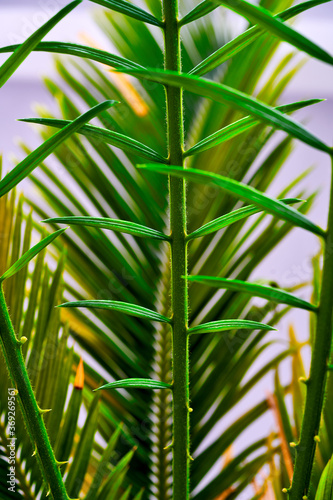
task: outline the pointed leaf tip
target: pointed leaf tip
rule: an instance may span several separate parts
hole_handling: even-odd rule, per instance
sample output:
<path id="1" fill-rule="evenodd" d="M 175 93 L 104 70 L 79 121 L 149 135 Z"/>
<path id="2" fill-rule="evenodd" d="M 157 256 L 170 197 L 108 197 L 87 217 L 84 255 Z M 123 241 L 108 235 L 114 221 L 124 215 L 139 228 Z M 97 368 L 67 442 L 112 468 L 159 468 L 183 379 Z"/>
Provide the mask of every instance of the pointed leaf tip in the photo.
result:
<path id="1" fill-rule="evenodd" d="M 0 283 L 6 279 L 12 276 L 18 272 L 24 267 L 39 253 L 52 242 L 67 229 L 67 227 L 59 230 L 50 235 L 43 239 L 29 250 L 12 265 L 0 278 Z"/>
<path id="2" fill-rule="evenodd" d="M 81 357 L 78 365 L 74 382 L 74 388 L 80 390 L 82 390 L 84 385 L 84 367 L 82 358 Z"/>

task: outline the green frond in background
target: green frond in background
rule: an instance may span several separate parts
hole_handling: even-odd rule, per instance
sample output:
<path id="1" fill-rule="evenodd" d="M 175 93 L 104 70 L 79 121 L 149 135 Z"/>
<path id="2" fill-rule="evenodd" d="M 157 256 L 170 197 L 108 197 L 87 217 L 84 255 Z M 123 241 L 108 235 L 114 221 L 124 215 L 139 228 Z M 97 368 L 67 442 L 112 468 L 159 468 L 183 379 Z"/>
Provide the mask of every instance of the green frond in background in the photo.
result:
<path id="1" fill-rule="evenodd" d="M 84 383 L 84 368 L 73 348 L 69 346 L 69 326 L 61 322 L 59 309 L 53 307 L 62 301 L 63 285 L 62 274 L 66 260 L 66 252 L 52 272 L 46 259 L 45 250 L 39 248 L 39 254 L 34 265 L 3 274 L 5 293 L 18 337 L 25 340 L 22 348 L 29 374 L 40 408 L 45 408 L 44 419 L 62 473 L 66 475 L 66 485 L 71 496 L 76 497 L 82 492 L 94 499 L 106 499 L 112 489 L 115 495 L 120 495 L 127 483 L 126 472 L 133 454 L 128 443 L 128 453 L 121 457 L 115 448 L 122 432 L 121 426 L 115 427 L 103 417 L 99 395 L 89 402 L 86 392 L 91 394 L 89 380 Z M 1 487 L 0 498 L 36 500 L 43 491 L 42 498 L 46 494 L 39 468 L 24 422 L 20 416 L 15 394 L 10 390 L 11 384 L 7 378 L 5 365 L 2 360 L 0 365 L 2 385 L 0 400 Z M 9 266 L 27 252 L 36 236 L 31 213 L 27 216 L 22 196 L 18 200 L 13 190 L 11 195 L 2 197 L 0 201 L 1 212 L 0 231 L 4 242 L 1 246 L 1 266 Z M 18 484 L 16 493 L 11 493 L 8 489 L 9 468 L 13 460 L 8 445 L 10 441 L 8 403 L 8 397 L 15 401 L 14 406 L 16 444 L 15 467 Z M 51 235 L 48 239 L 54 239 L 56 235 Z M 109 443 L 103 451 L 105 441 Z"/>

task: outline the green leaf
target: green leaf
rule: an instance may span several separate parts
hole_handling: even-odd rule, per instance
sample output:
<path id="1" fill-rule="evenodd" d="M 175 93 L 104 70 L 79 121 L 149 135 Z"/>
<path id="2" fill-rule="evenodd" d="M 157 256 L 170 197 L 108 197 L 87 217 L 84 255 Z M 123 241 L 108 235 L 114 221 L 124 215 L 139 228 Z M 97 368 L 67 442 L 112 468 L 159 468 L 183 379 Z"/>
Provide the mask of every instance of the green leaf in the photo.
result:
<path id="1" fill-rule="evenodd" d="M 265 299 L 280 303 L 287 304 L 299 308 L 311 311 L 316 311 L 318 307 L 299 298 L 284 290 L 269 286 L 255 283 L 250 283 L 238 280 L 207 276 L 188 276 L 187 278 L 189 282 L 194 282 L 218 288 L 227 289 L 248 293 L 252 296 L 261 297 Z"/>
<path id="2" fill-rule="evenodd" d="M 210 234 L 239 221 L 250 216 L 261 212 L 262 210 L 257 207 L 253 205 L 242 207 L 209 222 L 191 233 L 186 237 L 187 241 L 191 241 L 192 239 L 202 237 L 206 235 Z M 291 204 L 300 202 L 304 201 L 296 198 L 292 199 L 281 199 L 280 201 L 286 204 Z"/>
<path id="3" fill-rule="evenodd" d="M 256 40 L 260 36 L 266 32 L 261 27 L 256 25 L 251 27 L 229 42 L 206 58 L 191 70 L 189 74 L 202 75 L 214 69 L 238 53 Z M 315 0 L 313 1 L 307 1 L 294 6 L 281 12 L 274 17 L 280 18 L 281 20 L 285 21 L 315 6 L 328 2 L 329 0 Z M 212 8 L 216 8 L 216 4 L 213 4 Z"/>
<path id="4" fill-rule="evenodd" d="M 92 2 L 100 5 L 107 8 L 121 13 L 138 20 L 157 26 L 162 27 L 163 23 L 149 13 L 124 0 L 89 0 Z"/>
<path id="5" fill-rule="evenodd" d="M 138 493 L 133 500 L 141 500 L 144 492 L 144 489 L 143 489 L 139 492 Z"/>
<path id="6" fill-rule="evenodd" d="M 251 114 L 256 117 L 261 121 L 286 132 L 296 138 L 315 148 L 331 154 L 331 149 L 301 125 L 288 116 L 262 102 L 255 98 L 240 91 L 219 83 L 195 76 L 170 71 L 154 69 L 138 70 L 128 70 L 124 69 L 124 72 L 140 78 L 161 83 L 161 84 L 175 86 L 221 103 Z"/>
<path id="7" fill-rule="evenodd" d="M 327 464 L 321 476 L 317 490 L 315 500 L 333 500 L 333 462 L 332 457 Z"/>
<path id="8" fill-rule="evenodd" d="M 320 47 L 299 33 L 279 19 L 279 17 L 274 17 L 271 12 L 261 6 L 255 5 L 250 3 L 245 0 L 213 0 L 241 15 L 253 23 L 256 23 L 264 28 L 270 33 L 279 37 L 280 39 L 289 43 L 295 47 L 320 60 L 329 64 L 333 65 L 333 57 Z"/>
<path id="9" fill-rule="evenodd" d="M 47 223 L 56 223 L 72 225 L 77 225 L 88 226 L 110 230 L 116 231 L 141 237 L 147 237 L 162 240 L 169 240 L 170 237 L 161 232 L 139 224 L 128 221 L 125 221 L 117 219 L 104 218 L 84 216 L 73 216 L 69 217 L 64 217 L 52 218 L 41 221 Z"/>
<path id="10" fill-rule="evenodd" d="M 99 113 L 107 109 L 117 103 L 117 101 L 108 100 L 95 106 L 71 122 L 62 129 L 47 140 L 30 154 L 7 174 L 0 182 L 0 198 L 7 193 L 34 170 L 44 159 L 54 152 L 55 149 L 64 141 L 74 133 L 78 131 L 84 124 L 93 118 Z"/>
<path id="11" fill-rule="evenodd" d="M 129 69 L 142 69 L 143 67 L 129 60 L 106 51 L 83 45 L 64 42 L 45 41 L 39 43 L 34 47 L 33 51 L 71 55 L 92 60 L 109 66 L 113 68 L 125 67 Z M 11 45 L 0 48 L 0 53 L 5 53 L 15 51 L 21 45 Z"/>
<path id="12" fill-rule="evenodd" d="M 57 307 L 68 307 L 91 308 L 104 309 L 111 310 L 124 313 L 131 316 L 140 317 L 151 320 L 156 321 L 162 322 L 171 323 L 170 319 L 156 312 L 141 306 L 137 306 L 137 305 L 119 301 L 99 300 L 86 300 L 82 301 L 78 301 L 63 303 Z"/>
<path id="13" fill-rule="evenodd" d="M 64 228 L 57 231 L 43 239 L 28 251 L 13 264 L 0 278 L 0 282 L 1 282 L 17 273 L 24 267 L 37 255 L 54 240 L 68 228 Z"/>
<path id="14" fill-rule="evenodd" d="M 90 125 L 85 125 L 77 132 L 85 136 L 105 142 L 119 148 L 124 151 L 135 154 L 141 157 L 166 164 L 166 159 L 155 151 L 143 144 L 129 137 L 117 132 Z M 20 121 L 39 124 L 53 127 L 62 128 L 66 126 L 71 122 L 67 120 L 40 118 L 28 118 L 20 120 Z"/>
<path id="15" fill-rule="evenodd" d="M 188 329 L 188 334 L 200 334 L 217 332 L 238 329 L 244 329 L 257 330 L 255 329 L 264 330 L 277 330 L 270 326 L 256 321 L 248 320 L 231 319 L 229 320 L 222 320 L 214 321 L 202 324 Z"/>
<path id="16" fill-rule="evenodd" d="M 5 62 L 0 69 L 0 87 L 2 87 L 10 77 L 27 57 L 45 35 L 63 18 L 83 1 L 81 0 L 75 0 L 65 7 L 31 35 L 23 44 L 19 45 L 15 51 Z"/>
<path id="17" fill-rule="evenodd" d="M 242 133 L 257 125 L 260 121 L 248 116 L 228 125 L 200 141 L 184 153 L 185 157 L 200 153 L 233 138 Z M 297 102 L 287 105 L 283 105 L 273 108 L 283 113 L 289 113 L 320 102 L 324 102 L 324 99 L 312 99 L 304 101 Z"/>
<path id="18" fill-rule="evenodd" d="M 296 226 L 300 227 L 320 236 L 324 237 L 326 232 L 308 219 L 301 213 L 279 200 L 271 198 L 251 186 L 246 185 L 234 180 L 217 174 L 194 169 L 185 169 L 175 166 L 162 166 L 158 164 L 140 166 L 146 170 L 173 175 L 184 178 L 187 180 L 203 184 L 207 183 L 215 185 L 243 200 L 251 202 L 260 207 L 269 213 L 289 222 Z"/>
<path id="19" fill-rule="evenodd" d="M 148 389 L 171 389 L 172 385 L 159 381 L 150 379 L 136 378 L 132 378 L 130 379 L 126 379 L 113 382 L 104 385 L 95 390 L 95 391 L 103 389 L 112 389 L 125 388 Z"/>
<path id="20" fill-rule="evenodd" d="M 194 21 L 208 14 L 212 11 L 216 9 L 218 6 L 215 2 L 208 0 L 203 0 L 202 2 L 193 9 L 180 20 L 179 24 L 182 26 L 189 23 Z"/>
<path id="21" fill-rule="evenodd" d="M 218 8 L 217 2 L 209 0 L 204 0 L 197 6 L 182 18 L 179 23 L 181 27 L 182 26 L 189 23 L 194 21 Z M 285 20 L 289 19 L 305 11 L 314 7 L 322 4 L 327 3 L 332 0 L 310 0 L 293 6 L 284 11 L 280 12 L 276 17 L 279 17 Z"/>

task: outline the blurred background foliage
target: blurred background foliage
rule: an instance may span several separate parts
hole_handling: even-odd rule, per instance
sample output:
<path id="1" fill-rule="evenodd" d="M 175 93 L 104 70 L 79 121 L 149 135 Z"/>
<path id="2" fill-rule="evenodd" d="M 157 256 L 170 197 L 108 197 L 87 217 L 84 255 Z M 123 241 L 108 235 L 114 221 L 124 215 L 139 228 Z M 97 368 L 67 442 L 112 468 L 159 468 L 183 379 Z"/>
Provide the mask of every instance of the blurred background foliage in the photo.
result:
<path id="1" fill-rule="evenodd" d="M 75 225 L 55 242 L 47 258 L 40 254 L 34 266 L 8 280 L 6 294 L 16 330 L 30 340 L 24 345 L 27 363 L 41 408 L 53 408 L 45 419 L 59 461 L 71 459 L 69 466 L 63 466 L 70 495 L 97 499 L 142 498 L 171 499 L 171 469 L 170 434 L 171 403 L 168 391 L 121 390 L 92 395 L 102 381 L 150 375 L 165 382 L 171 382 L 170 335 L 169 326 L 152 324 L 140 319 L 99 310 L 98 317 L 91 311 L 53 308 L 64 300 L 99 299 L 122 300 L 148 307 L 153 303 L 161 315 L 169 312 L 169 260 L 167 245 L 127 235 Z M 288 486 L 293 459 L 292 442 L 297 440 L 304 392 L 299 377 L 305 376 L 300 345 L 291 328 L 289 345 L 277 342 L 278 336 L 261 331 L 199 336 L 191 339 L 192 473 L 192 497 L 196 500 L 230 499 L 243 498 L 283 498 L 282 488 Z M 76 135 L 60 146 L 53 157 L 31 175 L 34 188 L 18 199 L 13 195 L 1 199 L 1 232 L 0 265 L 15 261 L 41 229 L 40 219 L 54 216 L 89 215 L 129 220 L 161 230 L 167 219 L 167 180 L 162 176 L 138 171 L 134 167 L 141 159 L 94 139 Z M 142 84 L 85 59 L 56 57 L 58 80 L 44 80 L 58 107 L 57 118 L 71 119 L 104 99 L 115 99 L 121 102 L 94 122 L 141 141 L 165 156 L 165 97 L 162 87 L 148 82 Z M 189 273 L 246 279 L 291 230 L 291 225 L 262 213 L 189 243 Z M 219 173 L 265 191 L 270 188 L 292 149 L 292 140 L 261 124 L 242 135 L 187 160 L 189 166 Z M 275 67 L 266 73 L 278 46 L 278 39 L 264 34 L 258 40 L 212 73 L 212 77 L 274 106 L 299 68 L 292 51 L 275 63 Z M 203 321 L 241 317 L 276 325 L 289 309 L 270 302 L 253 302 L 248 295 L 190 284 L 191 327 Z M 162 41 L 156 29 L 114 12 L 97 9 L 96 20 L 109 42 L 104 48 L 145 66 L 163 67 Z M 231 38 L 228 19 L 221 8 L 183 29 L 183 70 L 188 71 Z M 185 92 L 185 126 L 187 147 L 243 116 L 239 112 Z M 188 185 L 188 231 L 243 205 L 209 186 Z M 12 498 L 36 498 L 42 482 L 24 427 L 18 421 L 20 494 Z M 333 447 L 332 401 L 327 400 L 312 487 L 316 486 Z M 277 198 L 295 197 L 307 199 L 298 209 L 305 214 L 310 208 L 317 193 L 305 192 L 299 187 L 307 172 L 277 193 Z M 259 402 L 247 407 L 243 401 L 266 375 L 276 370 L 276 393 L 260 395 Z M 239 447 L 230 447 L 269 411 L 274 432 L 259 440 L 250 434 Z M 280 384 L 277 368 L 287 357 L 291 363 L 292 381 L 285 387 Z M 6 424 L 7 384 L 2 384 L 0 440 L 5 443 Z M 276 13 L 290 7 L 290 0 L 262 0 L 261 5 Z M 85 381 L 83 391 L 73 386 L 80 356 L 84 359 Z M 314 261 L 314 301 L 320 284 L 319 256 Z M 160 16 L 160 0 L 145 0 L 148 10 Z M 52 135 L 53 129 L 37 128 L 43 141 Z M 37 108 L 40 117 L 55 116 L 41 104 Z M 5 451 L 1 447 L 1 475 L 6 474 Z M 87 33 L 81 37 L 86 45 L 97 46 Z M 193 2 L 183 0 L 181 12 L 186 13 Z M 247 376 L 253 362 L 259 368 Z M 21 144 L 25 153 L 31 152 L 28 145 Z M 101 478 L 97 490 L 95 480 Z"/>

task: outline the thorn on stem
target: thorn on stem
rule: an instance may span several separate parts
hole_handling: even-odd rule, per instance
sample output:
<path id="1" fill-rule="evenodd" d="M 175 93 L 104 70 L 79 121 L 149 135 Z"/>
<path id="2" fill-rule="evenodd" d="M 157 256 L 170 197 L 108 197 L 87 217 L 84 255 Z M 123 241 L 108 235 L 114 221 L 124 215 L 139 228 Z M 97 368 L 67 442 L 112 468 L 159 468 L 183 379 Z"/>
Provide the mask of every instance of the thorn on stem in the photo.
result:
<path id="1" fill-rule="evenodd" d="M 309 385 L 310 379 L 308 379 L 304 377 L 299 377 L 298 381 L 299 379 L 299 383 L 300 382 L 306 385 Z"/>
<path id="2" fill-rule="evenodd" d="M 314 436 L 314 441 L 317 443 L 321 442 L 320 441 L 320 437 L 317 435 Z"/>
<path id="3" fill-rule="evenodd" d="M 24 336 L 22 336 L 18 342 L 19 345 L 23 345 L 27 342 L 28 338 Z"/>
<path id="4" fill-rule="evenodd" d="M 296 448 L 298 446 L 297 443 L 294 442 L 290 442 L 289 444 L 291 448 Z"/>
<path id="5" fill-rule="evenodd" d="M 174 439 L 172 439 L 171 443 L 162 449 L 167 450 L 173 448 L 174 444 Z"/>
<path id="6" fill-rule="evenodd" d="M 51 411 L 53 410 L 51 409 L 42 409 L 38 407 L 38 412 L 39 410 L 40 415 L 42 415 Z"/>

